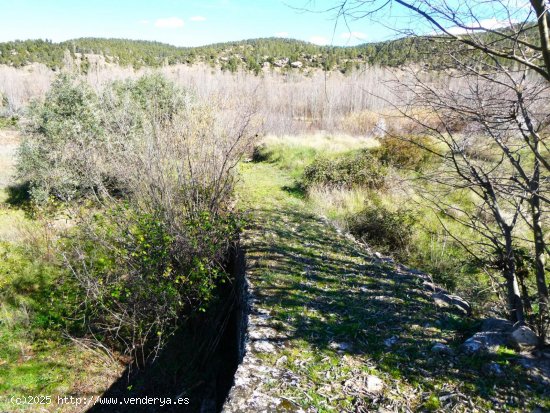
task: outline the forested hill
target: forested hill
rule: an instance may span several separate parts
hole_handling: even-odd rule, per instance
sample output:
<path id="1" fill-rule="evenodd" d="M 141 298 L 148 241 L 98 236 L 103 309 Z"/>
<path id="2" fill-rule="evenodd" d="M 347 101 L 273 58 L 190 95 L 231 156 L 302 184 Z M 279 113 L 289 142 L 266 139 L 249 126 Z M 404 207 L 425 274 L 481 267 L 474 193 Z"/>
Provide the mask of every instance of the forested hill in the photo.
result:
<path id="1" fill-rule="evenodd" d="M 266 38 L 214 44 L 200 47 L 178 47 L 157 42 L 119 39 L 82 38 L 58 43 L 46 40 L 31 40 L 0 43 L 0 64 L 18 67 L 36 62 L 44 64 L 53 69 L 59 69 L 67 62 L 69 56 L 80 62 L 82 67 L 87 68 L 87 55 L 101 55 L 105 57 L 106 62 L 137 68 L 179 64 L 192 64 L 201 62 L 232 71 L 242 68 L 258 73 L 264 67 L 276 67 L 292 69 L 309 68 L 321 68 L 327 70 L 339 70 L 343 72 L 367 63 L 385 66 L 397 66 L 407 62 L 418 62 L 426 60 L 438 47 L 437 43 L 428 39 L 403 38 L 398 40 L 347 47 L 320 46 L 299 40 L 276 38 Z"/>

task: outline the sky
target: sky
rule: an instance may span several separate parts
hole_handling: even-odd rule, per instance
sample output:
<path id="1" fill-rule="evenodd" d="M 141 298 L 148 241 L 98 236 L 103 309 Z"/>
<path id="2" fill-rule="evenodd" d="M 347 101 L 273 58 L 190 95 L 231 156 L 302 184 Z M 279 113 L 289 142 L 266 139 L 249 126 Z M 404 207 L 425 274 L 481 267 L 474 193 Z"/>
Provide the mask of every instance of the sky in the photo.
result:
<path id="1" fill-rule="evenodd" d="M 222 42 L 264 37 L 286 37 L 308 41 L 318 44 L 337 45 L 354 45 L 367 42 L 386 40 L 395 37 L 395 33 L 383 25 L 361 20 L 351 22 L 335 21 L 333 13 L 312 12 L 303 9 L 325 10 L 337 4 L 337 0 L 118 0 L 0 0 L 0 42 L 14 40 L 37 39 L 49 39 L 57 42 L 82 37 L 103 37 L 158 41 L 178 46 L 196 46 Z"/>

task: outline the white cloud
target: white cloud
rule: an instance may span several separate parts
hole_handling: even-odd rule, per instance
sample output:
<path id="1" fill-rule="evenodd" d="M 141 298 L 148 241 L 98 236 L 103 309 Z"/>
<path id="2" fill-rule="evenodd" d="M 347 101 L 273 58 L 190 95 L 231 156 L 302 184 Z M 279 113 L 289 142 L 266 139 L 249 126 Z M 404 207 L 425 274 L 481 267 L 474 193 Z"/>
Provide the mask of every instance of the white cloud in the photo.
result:
<path id="1" fill-rule="evenodd" d="M 364 40 L 368 37 L 367 36 L 365 33 L 354 31 L 350 32 L 345 32 L 340 35 L 340 38 L 348 40 L 352 39 L 359 40 Z"/>
<path id="2" fill-rule="evenodd" d="M 326 37 L 320 36 L 313 36 L 309 38 L 309 40 L 310 42 L 318 45 L 324 45 L 328 44 L 328 40 Z"/>
<path id="3" fill-rule="evenodd" d="M 188 20 L 196 22 L 201 22 L 206 21 L 206 18 L 202 16 L 193 16 Z"/>
<path id="4" fill-rule="evenodd" d="M 149 23 L 149 20 L 140 20 L 138 23 L 141 25 L 149 25 L 150 21 Z"/>
<path id="5" fill-rule="evenodd" d="M 480 29 L 479 28 L 487 30 L 494 30 L 494 29 L 507 27 L 518 22 L 515 20 L 510 21 L 498 20 L 495 18 L 490 18 L 488 19 L 484 19 L 477 22 L 471 24 L 471 27 Z M 454 26 L 447 29 L 448 32 L 455 35 L 465 34 L 471 31 L 461 27 Z"/>
<path id="6" fill-rule="evenodd" d="M 184 23 L 185 22 L 181 19 L 177 17 L 168 17 L 170 18 L 165 18 L 157 19 L 155 22 L 155 26 L 159 28 L 179 28 L 183 27 Z"/>
<path id="7" fill-rule="evenodd" d="M 277 37 L 288 37 L 289 35 L 289 33 L 284 31 L 280 32 L 278 32 L 274 34 L 276 38 Z"/>

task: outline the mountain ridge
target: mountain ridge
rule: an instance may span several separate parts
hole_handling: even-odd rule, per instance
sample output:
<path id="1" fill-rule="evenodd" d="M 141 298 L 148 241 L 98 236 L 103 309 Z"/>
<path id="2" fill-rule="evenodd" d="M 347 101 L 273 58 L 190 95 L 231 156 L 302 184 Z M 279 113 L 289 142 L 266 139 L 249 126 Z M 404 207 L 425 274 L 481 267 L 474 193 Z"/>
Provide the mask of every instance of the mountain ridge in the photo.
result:
<path id="1" fill-rule="evenodd" d="M 97 54 L 106 57 L 107 62 L 137 68 L 204 62 L 213 66 L 219 66 L 223 70 L 235 71 L 241 68 L 257 73 L 263 68 L 272 66 L 291 69 L 320 68 L 327 70 L 339 70 L 343 72 L 365 65 L 398 66 L 407 62 L 419 62 L 433 50 L 434 42 L 426 38 L 417 38 L 405 37 L 389 41 L 363 44 L 355 46 L 322 46 L 296 39 L 269 37 L 217 43 L 205 46 L 189 47 L 181 47 L 154 41 L 94 37 L 73 39 L 61 42 L 54 42 L 47 40 L 18 40 L 0 43 L 0 64 L 19 67 L 34 63 L 43 63 L 54 71 L 63 67 L 68 55 L 75 58 L 89 54 Z"/>

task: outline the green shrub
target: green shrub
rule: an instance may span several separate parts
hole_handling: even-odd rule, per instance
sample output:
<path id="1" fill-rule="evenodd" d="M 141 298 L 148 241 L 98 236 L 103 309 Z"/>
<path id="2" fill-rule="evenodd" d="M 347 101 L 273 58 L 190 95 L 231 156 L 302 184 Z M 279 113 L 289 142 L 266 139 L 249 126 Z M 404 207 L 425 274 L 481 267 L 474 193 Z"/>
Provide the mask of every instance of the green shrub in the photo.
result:
<path id="1" fill-rule="evenodd" d="M 350 153 L 334 158 L 319 158 L 306 168 L 303 175 L 304 186 L 309 187 L 315 185 L 323 185 L 335 187 L 359 187 L 374 188 L 378 189 L 383 187 L 385 182 L 386 168 L 368 151 L 360 151 Z"/>
<path id="2" fill-rule="evenodd" d="M 94 150 L 104 138 L 104 132 L 101 123 L 97 96 L 88 85 L 66 75 L 61 75 L 53 83 L 43 103 L 35 102 L 30 108 L 30 122 L 26 129 L 27 136 L 22 143 L 19 151 L 18 172 L 19 178 L 23 181 L 29 182 L 31 195 L 37 202 L 45 202 L 52 195 L 60 199 L 71 199 L 96 187 L 101 180 L 101 172 L 95 167 Z"/>
<path id="3" fill-rule="evenodd" d="M 393 211 L 377 202 L 376 202 L 365 207 L 363 211 L 349 218 L 349 228 L 351 233 L 355 236 L 382 253 L 395 255 L 400 258 L 404 258 L 409 254 L 413 233 L 412 225 L 414 224 L 415 220 L 412 214 L 405 210 L 400 209 Z"/>
<path id="4" fill-rule="evenodd" d="M 71 214 L 73 226 L 59 247 L 59 253 L 69 271 L 55 290 L 62 309 L 67 309 L 72 314 L 61 313 L 52 306 L 52 318 L 77 320 L 66 327 L 116 348 L 142 361 L 161 347 L 183 316 L 197 310 L 205 310 L 218 282 L 223 280 L 223 264 L 229 247 L 235 238 L 236 224 L 229 207 L 234 183 L 234 168 L 254 133 L 248 133 L 249 118 L 236 116 L 229 123 L 221 123 L 210 107 L 194 100 L 191 96 L 160 76 L 147 76 L 134 81 L 114 82 L 98 95 L 73 77 L 61 76 L 54 83 L 44 102 L 33 105 L 29 134 L 20 151 L 19 172 L 23 182 L 27 181 L 37 210 L 52 205 Z"/>
<path id="5" fill-rule="evenodd" d="M 435 157 L 429 150 L 433 150 L 433 144 L 429 137 L 419 136 L 409 136 L 401 138 L 387 136 L 382 138 L 380 147 L 376 149 L 376 153 L 381 162 L 385 164 L 394 166 L 398 168 L 411 169 L 418 171 L 433 161 Z"/>
<path id="6" fill-rule="evenodd" d="M 116 81 L 107 88 L 101 99 L 108 109 L 105 114 L 107 119 L 111 126 L 115 123 L 119 123 L 121 115 L 130 116 L 130 121 L 142 127 L 144 118 L 150 123 L 159 124 L 166 124 L 172 121 L 177 114 L 190 106 L 192 96 L 161 75 L 156 74 L 152 75 L 146 75 L 136 80 Z M 124 110 L 114 117 L 112 110 Z"/>
<path id="7" fill-rule="evenodd" d="M 20 180 L 29 183 L 31 196 L 37 203 L 44 203 L 50 196 L 65 201 L 91 195 L 120 194 L 130 192 L 132 188 L 125 188 L 123 183 L 125 176 L 121 176 L 120 167 L 121 158 L 134 151 L 145 135 L 154 135 L 170 125 L 179 114 L 190 109 L 193 98 L 164 77 L 157 75 L 145 76 L 139 79 L 111 83 L 99 97 L 84 81 L 67 75 L 60 75 L 53 83 L 43 102 L 35 102 L 30 108 L 30 122 L 26 129 L 26 136 L 19 150 L 18 173 Z"/>
<path id="8" fill-rule="evenodd" d="M 225 274 L 222 264 L 236 235 L 237 223 L 232 217 L 214 217 L 206 212 L 195 218 L 187 220 L 176 232 L 162 216 L 145 213 L 124 203 L 92 214 L 64 240 L 63 250 L 66 263 L 71 270 L 71 276 L 66 277 L 59 290 L 75 289 L 80 292 L 81 305 L 75 308 L 72 317 L 81 321 L 86 330 L 80 333 L 92 334 L 110 346 L 141 360 L 145 359 L 160 348 L 183 316 L 195 310 L 205 310 L 219 281 Z"/>
<path id="9" fill-rule="evenodd" d="M 17 116 L 12 116 L 6 117 L 0 116 L 0 129 L 9 127 L 13 127 L 17 126 L 19 119 Z"/>

